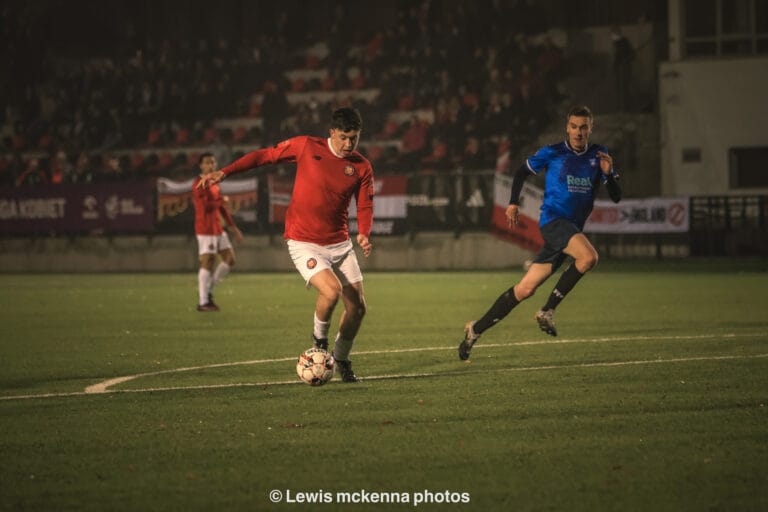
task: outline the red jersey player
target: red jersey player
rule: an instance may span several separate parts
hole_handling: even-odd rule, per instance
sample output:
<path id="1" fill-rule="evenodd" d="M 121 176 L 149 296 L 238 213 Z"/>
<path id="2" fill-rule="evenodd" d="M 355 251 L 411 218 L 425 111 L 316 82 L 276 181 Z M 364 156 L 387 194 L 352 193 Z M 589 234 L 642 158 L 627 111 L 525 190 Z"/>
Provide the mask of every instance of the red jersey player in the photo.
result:
<path id="1" fill-rule="evenodd" d="M 318 292 L 314 315 L 313 344 L 321 348 L 328 348 L 328 335 L 332 313 L 339 300 L 343 301 L 344 307 L 333 351 L 344 382 L 356 382 L 357 378 L 352 370 L 349 354 L 366 310 L 363 292 L 362 276 L 348 231 L 348 208 L 352 198 L 356 200 L 359 232 L 356 239 L 366 257 L 371 253 L 372 245 L 369 239 L 373 218 L 373 172 L 370 162 L 356 151 L 362 126 L 362 120 L 358 110 L 350 108 L 339 108 L 332 113 L 328 138 L 300 136 L 286 140 L 273 147 L 254 151 L 218 171 L 202 176 L 198 187 L 203 188 L 219 182 L 227 176 L 264 165 L 282 162 L 295 162 L 297 166 L 295 184 L 287 212 L 284 234 L 292 261 L 308 285 L 316 288 Z"/>
<path id="2" fill-rule="evenodd" d="M 201 173 L 193 182 L 193 199 L 195 211 L 195 232 L 197 237 L 200 266 L 198 274 L 198 285 L 199 297 L 197 311 L 218 311 L 219 307 L 213 302 L 212 288 L 227 275 L 235 262 L 234 252 L 227 233 L 222 227 L 221 216 L 224 217 L 237 242 L 242 241 L 242 234 L 236 226 L 228 209 L 225 205 L 227 198 L 221 194 L 219 185 L 213 185 L 203 188 L 198 186 L 204 176 L 210 175 L 216 168 L 216 159 L 211 153 L 204 153 L 200 156 L 198 165 Z M 217 253 L 221 258 L 219 265 L 214 269 Z"/>

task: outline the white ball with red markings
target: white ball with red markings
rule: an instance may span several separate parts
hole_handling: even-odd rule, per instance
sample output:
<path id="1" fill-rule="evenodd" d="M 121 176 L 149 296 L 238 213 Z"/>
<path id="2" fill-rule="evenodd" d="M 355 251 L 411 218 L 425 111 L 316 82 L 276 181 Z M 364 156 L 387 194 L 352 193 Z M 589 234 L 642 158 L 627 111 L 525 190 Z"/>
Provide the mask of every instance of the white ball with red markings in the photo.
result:
<path id="1" fill-rule="evenodd" d="M 320 386 L 331 380 L 334 374 L 335 368 L 335 361 L 332 355 L 328 351 L 318 348 L 311 348 L 301 353 L 296 365 L 297 373 L 301 381 L 313 386 Z"/>

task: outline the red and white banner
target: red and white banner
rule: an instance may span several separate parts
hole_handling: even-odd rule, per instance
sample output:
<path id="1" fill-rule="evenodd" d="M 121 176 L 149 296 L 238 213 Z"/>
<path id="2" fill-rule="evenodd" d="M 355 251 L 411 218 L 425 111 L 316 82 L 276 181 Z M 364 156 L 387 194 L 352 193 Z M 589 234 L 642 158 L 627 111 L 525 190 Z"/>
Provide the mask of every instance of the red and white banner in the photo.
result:
<path id="1" fill-rule="evenodd" d="M 408 211 L 407 191 L 408 177 L 400 174 L 399 176 L 383 176 L 374 179 L 374 208 L 372 234 L 378 235 L 397 234 L 405 231 L 405 221 Z M 357 233 L 357 220 L 356 202 L 352 201 L 349 208 L 350 226 L 350 232 Z"/>
<path id="2" fill-rule="evenodd" d="M 689 231 L 690 213 L 688 197 L 674 198 L 623 199 L 618 205 L 608 200 L 596 200 L 592 213 L 585 225 L 584 231 L 590 233 L 620 234 L 625 233 L 680 233 Z M 493 230 L 501 236 L 531 250 L 538 250 L 543 244 L 538 227 L 539 211 L 543 201 L 543 190 L 525 183 L 521 194 L 520 223 L 516 228 L 509 228 L 505 215 L 513 178 L 498 174 L 495 179 L 494 196 L 494 209 L 492 219 Z"/>
<path id="3" fill-rule="evenodd" d="M 407 191 L 408 177 L 403 175 L 377 177 L 374 181 L 374 221 L 372 229 L 372 234 L 393 234 L 403 232 L 407 213 Z M 270 202 L 270 222 L 277 224 L 284 223 L 286 211 L 289 204 L 293 186 L 293 176 L 282 176 L 270 175 L 269 180 Z M 357 231 L 357 216 L 356 203 L 354 199 L 350 202 L 349 211 L 349 228 L 352 233 Z"/>
<path id="4" fill-rule="evenodd" d="M 518 225 L 510 228 L 505 213 L 509 200 L 513 178 L 505 175 L 496 175 L 494 182 L 494 205 L 491 222 L 493 232 L 501 237 L 519 245 L 528 250 L 537 251 L 544 245 L 538 225 L 540 210 L 543 200 L 543 191 L 537 187 L 524 182 L 520 198 L 519 219 Z"/>
<path id="5" fill-rule="evenodd" d="M 387 176 L 379 177 L 374 180 L 374 218 L 405 218 L 407 215 L 407 176 L 401 175 L 397 176 Z M 349 214 L 350 218 L 356 218 L 356 204 L 354 200 L 350 203 Z"/>
<path id="6" fill-rule="evenodd" d="M 610 201 L 602 200 L 596 201 L 593 211 L 584 228 L 584 232 L 617 234 L 630 233 L 680 233 L 689 231 L 689 198 L 665 198 L 625 199 L 617 204 Z"/>
<path id="7" fill-rule="evenodd" d="M 294 181 L 294 174 L 288 175 L 268 174 L 269 200 L 269 222 L 272 224 L 284 224 L 287 210 L 292 193 Z"/>
<path id="8" fill-rule="evenodd" d="M 158 199 L 157 220 L 158 226 L 162 228 L 183 224 L 192 229 L 194 220 L 194 215 L 192 197 L 192 189 L 193 179 L 182 181 L 177 181 L 165 178 L 157 178 L 157 195 Z M 258 178 L 248 178 L 246 179 L 228 179 L 221 182 L 219 186 L 223 195 L 229 197 L 228 205 L 233 216 L 237 220 L 244 222 L 256 222 L 256 205 L 258 201 Z"/>

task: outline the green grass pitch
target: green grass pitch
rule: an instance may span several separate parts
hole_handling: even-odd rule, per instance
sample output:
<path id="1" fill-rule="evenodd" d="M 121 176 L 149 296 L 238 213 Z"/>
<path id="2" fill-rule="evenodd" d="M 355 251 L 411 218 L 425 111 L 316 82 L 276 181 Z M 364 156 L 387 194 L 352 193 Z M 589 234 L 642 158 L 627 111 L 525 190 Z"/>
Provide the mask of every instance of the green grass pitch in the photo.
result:
<path id="1" fill-rule="evenodd" d="M 298 274 L 232 274 L 215 290 L 221 313 L 196 313 L 196 274 L 77 275 L 0 275 L 0 510 L 119 510 L 378 511 L 422 510 L 443 511 L 768 510 L 768 273 L 764 265 L 728 264 L 601 264 L 565 299 L 556 316 L 560 337 L 550 338 L 539 331 L 532 316 L 551 289 L 554 279 L 480 340 L 467 364 L 455 354 L 465 320 L 476 319 L 522 272 L 412 273 L 367 273 L 365 284 L 369 311 L 352 355 L 356 372 L 367 380 L 351 385 L 335 381 L 316 389 L 298 382 L 293 364 L 300 351 L 308 348 L 315 292 L 305 290 Z"/>

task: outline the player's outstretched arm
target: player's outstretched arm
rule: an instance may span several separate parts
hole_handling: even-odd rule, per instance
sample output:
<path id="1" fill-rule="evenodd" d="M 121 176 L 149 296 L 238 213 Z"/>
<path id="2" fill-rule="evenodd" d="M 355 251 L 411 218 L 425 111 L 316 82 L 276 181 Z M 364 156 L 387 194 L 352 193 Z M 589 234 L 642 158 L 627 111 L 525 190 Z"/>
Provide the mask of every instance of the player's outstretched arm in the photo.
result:
<path id="1" fill-rule="evenodd" d="M 222 181 L 225 175 L 220 169 L 211 173 L 205 174 L 200 177 L 200 180 L 197 185 L 197 188 L 207 188 L 209 185 L 218 183 Z"/>

